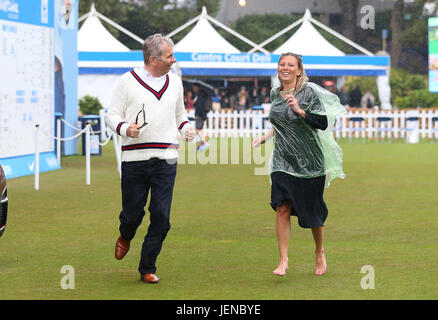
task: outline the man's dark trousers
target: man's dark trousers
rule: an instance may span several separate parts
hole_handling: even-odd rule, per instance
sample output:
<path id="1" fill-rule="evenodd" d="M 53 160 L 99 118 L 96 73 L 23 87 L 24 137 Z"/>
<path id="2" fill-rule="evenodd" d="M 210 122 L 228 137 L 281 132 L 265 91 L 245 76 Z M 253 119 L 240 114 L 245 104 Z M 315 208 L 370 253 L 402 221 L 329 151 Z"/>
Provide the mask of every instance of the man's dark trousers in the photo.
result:
<path id="1" fill-rule="evenodd" d="M 163 160 L 155 158 L 145 161 L 122 162 L 122 179 L 121 183 L 122 191 L 122 210 L 119 217 L 120 221 L 120 234 L 124 240 L 133 240 L 137 229 L 140 225 L 145 214 L 145 208 L 149 192 L 151 193 L 149 208 L 150 216 L 150 224 L 142 246 L 141 257 L 138 271 L 143 275 L 149 273 L 156 273 L 156 261 L 162 247 L 163 242 L 170 228 L 170 211 L 175 178 L 177 169 L 176 159 L 168 160 Z"/>

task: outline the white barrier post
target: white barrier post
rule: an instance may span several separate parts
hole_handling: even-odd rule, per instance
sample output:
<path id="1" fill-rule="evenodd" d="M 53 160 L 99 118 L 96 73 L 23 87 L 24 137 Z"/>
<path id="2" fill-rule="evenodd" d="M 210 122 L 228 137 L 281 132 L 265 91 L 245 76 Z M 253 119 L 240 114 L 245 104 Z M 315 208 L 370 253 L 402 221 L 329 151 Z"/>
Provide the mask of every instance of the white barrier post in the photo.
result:
<path id="1" fill-rule="evenodd" d="M 56 140 L 57 146 L 57 157 L 59 165 L 61 164 L 61 140 L 62 136 L 61 131 L 61 119 L 58 118 L 57 121 L 57 142 Z"/>
<path id="2" fill-rule="evenodd" d="M 113 132 L 112 134 L 114 146 L 115 154 L 117 163 L 117 167 L 119 174 L 120 178 L 121 176 L 121 162 L 120 147 L 118 142 L 118 138 L 117 134 Z"/>
<path id="3" fill-rule="evenodd" d="M 90 126 L 91 125 L 87 124 L 85 130 L 85 142 L 86 162 L 86 184 L 89 185 L 90 185 L 91 181 L 90 172 L 90 145 L 91 147 L 90 140 Z"/>
<path id="4" fill-rule="evenodd" d="M 39 128 L 39 124 L 36 124 L 35 127 L 35 153 L 34 172 L 35 176 L 34 185 L 35 190 L 39 190 L 39 148 L 38 144 Z"/>
<path id="5" fill-rule="evenodd" d="M 100 135 L 100 141 L 105 141 L 107 138 L 107 131 L 105 119 L 106 111 L 107 113 L 106 109 L 101 109 L 99 110 L 100 122 L 100 128 L 101 126 Z"/>

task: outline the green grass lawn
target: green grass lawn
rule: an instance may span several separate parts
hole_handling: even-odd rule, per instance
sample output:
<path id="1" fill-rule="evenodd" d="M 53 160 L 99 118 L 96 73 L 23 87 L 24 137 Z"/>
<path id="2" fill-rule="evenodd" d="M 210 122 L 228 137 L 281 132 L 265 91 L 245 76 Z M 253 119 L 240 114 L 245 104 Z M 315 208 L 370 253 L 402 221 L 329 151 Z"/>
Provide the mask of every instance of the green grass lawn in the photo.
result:
<path id="1" fill-rule="evenodd" d="M 317 299 L 438 299 L 438 293 L 438 145 L 426 142 L 410 145 L 396 140 L 392 144 L 358 143 L 350 144 L 346 140 L 340 144 L 344 151 L 345 180 L 335 180 L 324 195 L 330 212 L 325 227 L 325 243 L 328 271 L 322 278 L 314 275 L 314 245 L 310 230 L 298 228 L 296 217 L 292 219 L 292 230 L 289 254 L 289 271 L 284 278 L 271 274 L 278 261 L 274 213 L 270 206 L 270 185 L 268 175 L 254 175 L 256 164 L 205 165 L 179 164 L 171 216 L 172 226 L 158 260 L 159 286 L 140 283 L 137 270 L 141 246 L 148 224 L 147 214 L 132 243 L 131 250 L 121 262 L 114 259 L 114 244 L 118 234 L 118 216 L 121 205 L 120 184 L 113 147 L 109 144 L 103 148 L 103 155 L 92 157 L 91 185 L 85 185 L 85 158 L 79 155 L 62 158 L 63 169 L 41 174 L 39 192 L 33 189 L 33 175 L 8 180 L 9 214 L 7 230 L 0 240 L 0 299 L 169 299 L 177 300 L 206 299 L 253 299 L 266 300 Z M 61 267 L 71 265 L 75 271 L 75 290 L 61 289 Z M 371 265 L 375 272 L 375 289 L 365 290 L 361 288 L 361 267 Z"/>

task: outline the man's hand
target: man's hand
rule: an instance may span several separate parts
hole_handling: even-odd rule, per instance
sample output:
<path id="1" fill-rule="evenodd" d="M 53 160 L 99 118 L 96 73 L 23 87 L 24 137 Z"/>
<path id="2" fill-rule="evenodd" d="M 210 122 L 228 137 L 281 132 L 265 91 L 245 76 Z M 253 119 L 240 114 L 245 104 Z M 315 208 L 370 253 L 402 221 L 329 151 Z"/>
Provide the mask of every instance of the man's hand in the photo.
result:
<path id="1" fill-rule="evenodd" d="M 132 138 L 137 138 L 139 135 L 140 131 L 139 129 L 140 125 L 134 123 L 128 126 L 126 133 L 127 135 L 128 136 Z"/>
<path id="2" fill-rule="evenodd" d="M 192 126 L 188 127 L 185 133 L 185 141 L 191 142 L 192 141 L 193 141 L 196 136 L 196 131 Z"/>

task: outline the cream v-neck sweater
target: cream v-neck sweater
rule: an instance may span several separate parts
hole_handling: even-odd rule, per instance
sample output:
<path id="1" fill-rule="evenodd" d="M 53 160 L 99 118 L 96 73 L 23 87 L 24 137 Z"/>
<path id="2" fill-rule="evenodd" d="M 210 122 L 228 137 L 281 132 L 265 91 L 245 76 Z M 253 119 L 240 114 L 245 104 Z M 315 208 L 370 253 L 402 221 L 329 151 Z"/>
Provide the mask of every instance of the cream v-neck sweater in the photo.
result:
<path id="1" fill-rule="evenodd" d="M 115 132 L 122 137 L 122 161 L 135 161 L 148 160 L 152 158 L 167 159 L 173 159 L 178 157 L 178 130 L 183 136 L 190 125 L 184 106 L 182 81 L 179 77 L 171 73 L 166 74 L 164 84 L 158 92 L 147 84 L 147 79 L 140 69 L 136 68 L 122 75 L 114 92 L 110 106 L 105 119 L 107 125 Z M 131 138 L 126 135 L 126 130 L 130 124 L 135 123 L 138 114 L 138 124 L 143 124 L 143 113 L 139 113 L 143 108 L 143 104 L 147 126 L 140 129 L 140 134 L 138 138 Z"/>

